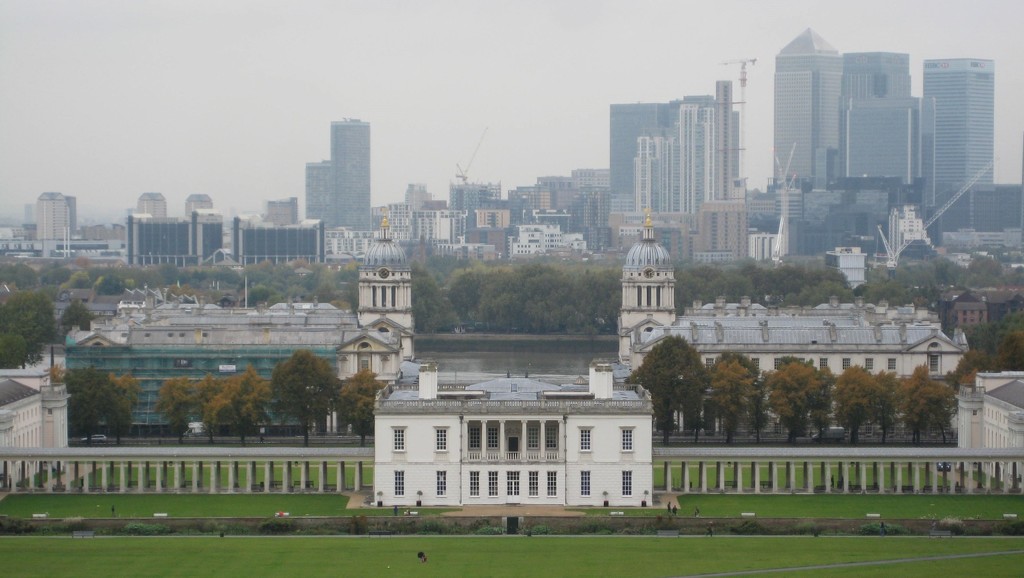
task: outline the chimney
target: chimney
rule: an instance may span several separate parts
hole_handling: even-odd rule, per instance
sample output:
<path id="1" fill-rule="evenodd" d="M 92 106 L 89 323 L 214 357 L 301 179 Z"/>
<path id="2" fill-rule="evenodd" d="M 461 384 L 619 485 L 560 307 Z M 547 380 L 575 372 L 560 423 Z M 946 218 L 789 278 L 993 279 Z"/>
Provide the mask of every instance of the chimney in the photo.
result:
<path id="1" fill-rule="evenodd" d="M 831 295 L 829 298 L 829 303 L 830 307 L 835 308 L 839 307 L 839 297 L 835 295 Z"/>
<path id="2" fill-rule="evenodd" d="M 762 339 L 765 343 L 769 342 L 770 338 L 770 334 L 767 320 L 760 320 L 759 323 L 761 329 Z"/>
<path id="3" fill-rule="evenodd" d="M 864 300 L 863 297 L 855 297 L 854 303 L 857 308 L 862 308 L 864 304 Z"/>
<path id="4" fill-rule="evenodd" d="M 589 390 L 593 394 L 595 399 L 612 399 L 613 393 L 613 376 L 611 363 L 596 360 L 590 363 L 589 372 Z"/>
<path id="5" fill-rule="evenodd" d="M 904 344 L 907 342 L 907 328 L 905 323 L 901 323 L 899 327 L 900 342 Z"/>
<path id="6" fill-rule="evenodd" d="M 430 361 L 421 364 L 419 371 L 418 386 L 418 396 L 420 400 L 428 400 L 437 398 L 438 384 L 437 362 Z"/>
<path id="7" fill-rule="evenodd" d="M 749 308 L 751 304 L 751 298 L 748 296 L 742 296 L 740 299 L 740 305 L 745 308 Z"/>
<path id="8" fill-rule="evenodd" d="M 723 325 L 719 322 L 715 322 L 715 330 L 716 340 L 720 343 L 724 341 L 724 329 Z"/>
<path id="9" fill-rule="evenodd" d="M 726 302 L 726 296 L 718 296 L 715 300 L 715 310 L 724 309 Z"/>
<path id="10" fill-rule="evenodd" d="M 693 303 L 693 308 L 696 312 L 696 310 L 700 310 L 704 303 L 700 300 L 694 300 Z"/>

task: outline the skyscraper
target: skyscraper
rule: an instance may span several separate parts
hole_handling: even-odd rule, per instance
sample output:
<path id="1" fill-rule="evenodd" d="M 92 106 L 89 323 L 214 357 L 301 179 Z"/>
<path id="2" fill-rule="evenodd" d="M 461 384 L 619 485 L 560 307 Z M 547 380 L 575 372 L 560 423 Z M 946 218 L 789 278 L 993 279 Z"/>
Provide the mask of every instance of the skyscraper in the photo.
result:
<path id="1" fill-rule="evenodd" d="M 306 218 L 322 220 L 326 227 L 345 227 L 361 230 L 370 230 L 372 226 L 370 178 L 370 124 L 359 120 L 347 119 L 331 123 L 331 160 L 306 164 Z"/>
<path id="2" fill-rule="evenodd" d="M 715 136 L 717 151 L 715 157 L 715 170 L 716 190 L 713 199 L 720 200 L 729 200 L 735 197 L 743 198 L 743 187 L 737 187 L 735 181 L 739 176 L 739 159 L 741 142 L 739 144 L 739 121 L 738 112 L 733 111 L 733 86 L 731 81 L 717 81 L 716 86 L 715 110 L 716 127 Z"/>
<path id="3" fill-rule="evenodd" d="M 635 168 L 634 161 L 638 151 L 638 138 L 646 136 L 670 136 L 675 127 L 678 116 L 680 101 L 666 103 L 611 104 L 610 109 L 610 139 L 609 176 L 612 211 L 631 211 L 643 207 L 634 207 L 635 193 Z"/>
<path id="4" fill-rule="evenodd" d="M 58 192 L 44 192 L 38 197 L 35 208 L 36 238 L 42 240 L 64 239 L 71 235 L 71 211 L 65 196 Z"/>
<path id="5" fill-rule="evenodd" d="M 149 215 L 155 218 L 167 218 L 167 203 L 165 198 L 160 192 L 145 192 L 138 198 L 136 213 Z"/>
<path id="6" fill-rule="evenodd" d="M 191 218 L 192 213 L 201 209 L 213 209 L 213 203 L 208 194 L 196 193 L 188 196 L 185 202 L 185 218 Z"/>
<path id="7" fill-rule="evenodd" d="M 872 52 L 868 53 L 843 53 L 842 86 L 842 95 L 844 100 L 852 98 L 905 98 L 911 96 L 911 77 L 909 68 L 910 56 L 904 53 Z"/>
<path id="8" fill-rule="evenodd" d="M 995 68 L 993 60 L 963 59 L 924 60 L 923 97 L 934 104 L 934 134 L 931 154 L 925 158 L 925 176 L 927 180 L 925 202 L 934 206 L 940 205 L 966 181 L 972 177 L 994 158 L 994 82 Z M 992 184 L 992 171 L 979 179 L 978 184 Z"/>
<path id="9" fill-rule="evenodd" d="M 843 66 L 843 59 L 836 50 L 815 32 L 808 28 L 787 45 L 776 57 L 775 90 L 775 117 L 774 148 L 782 163 L 793 149 L 790 173 L 802 178 L 813 177 L 815 186 L 823 187 L 827 184 L 832 157 L 838 154 L 840 95 Z"/>
<path id="10" fill-rule="evenodd" d="M 681 209 L 684 213 L 697 214 L 705 201 L 714 200 L 718 189 L 715 163 L 718 156 L 715 96 L 686 96 L 680 106 L 678 117 L 678 148 L 679 152 L 678 185 Z"/>

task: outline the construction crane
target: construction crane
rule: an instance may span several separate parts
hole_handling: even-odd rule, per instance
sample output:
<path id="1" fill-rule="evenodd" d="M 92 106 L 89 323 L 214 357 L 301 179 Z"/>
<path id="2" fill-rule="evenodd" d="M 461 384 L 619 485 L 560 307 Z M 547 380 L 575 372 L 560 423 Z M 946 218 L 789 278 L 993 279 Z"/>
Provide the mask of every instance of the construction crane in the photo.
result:
<path id="1" fill-rule="evenodd" d="M 795 141 L 792 147 L 784 171 L 776 154 L 775 161 L 778 170 L 780 170 L 777 185 L 781 187 L 780 194 L 780 218 L 777 235 L 773 244 L 771 256 L 774 266 L 778 267 L 782 263 L 782 258 L 786 253 L 786 226 L 789 209 L 788 200 L 788 194 L 795 180 L 795 175 L 789 177 L 789 172 L 796 146 Z"/>
<path id="2" fill-rule="evenodd" d="M 740 65 L 740 71 L 739 81 L 740 85 L 740 100 L 731 104 L 740 104 L 740 125 L 738 149 L 738 172 L 741 177 L 745 175 L 744 168 L 745 144 L 745 133 L 746 117 L 745 110 L 746 100 L 745 91 L 747 84 L 747 64 L 752 66 L 756 64 L 757 58 L 742 59 L 730 60 L 722 62 L 721 65 Z"/>
<path id="3" fill-rule="evenodd" d="M 905 249 L 911 244 L 913 240 L 905 240 L 899 233 L 899 225 L 898 208 L 893 208 L 890 218 L 888 238 L 880 225 L 877 226 L 881 239 L 886 250 L 886 263 L 890 278 L 894 277 L 900 256 Z M 926 231 L 974 185 L 983 176 L 994 166 L 994 161 L 990 161 L 980 170 L 975 174 L 932 215 L 923 225 L 922 230 Z"/>
<path id="4" fill-rule="evenodd" d="M 468 181 L 468 172 L 472 165 L 486 135 L 490 127 L 485 127 L 485 128 L 469 160 L 465 169 L 464 169 L 456 162 L 457 171 L 456 176 L 465 185 Z"/>

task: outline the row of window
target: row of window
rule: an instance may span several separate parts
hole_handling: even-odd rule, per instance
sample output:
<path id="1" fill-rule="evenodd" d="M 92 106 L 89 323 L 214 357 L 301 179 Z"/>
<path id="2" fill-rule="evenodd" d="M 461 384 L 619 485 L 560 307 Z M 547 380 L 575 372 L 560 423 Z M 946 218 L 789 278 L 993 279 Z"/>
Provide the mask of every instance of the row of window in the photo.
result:
<path id="1" fill-rule="evenodd" d="M 393 451 L 401 452 L 406 450 L 406 428 L 393 428 Z M 621 433 L 621 451 L 632 452 L 634 448 L 634 432 L 632 428 L 622 428 Z M 437 427 L 435 431 L 435 451 L 442 452 L 447 450 L 448 428 Z M 588 452 L 592 450 L 592 428 L 580 428 L 580 450 Z M 534 450 L 539 449 L 539 428 L 531 427 L 527 429 L 527 448 Z M 477 427 L 469 429 L 469 447 L 472 451 L 481 449 L 480 444 L 481 428 Z M 487 426 L 487 449 L 498 449 L 498 428 Z M 553 430 L 548 430 L 545 443 L 546 449 L 557 449 L 557 438 Z"/>
<path id="2" fill-rule="evenodd" d="M 508 470 L 505 474 L 506 496 L 519 496 L 521 492 L 521 472 Z M 540 471 L 527 471 L 527 491 L 529 497 L 538 497 L 540 493 Z M 624 469 L 621 473 L 621 496 L 630 498 L 633 494 L 633 471 Z M 469 471 L 469 497 L 481 497 L 481 471 Z M 487 471 L 487 497 L 499 497 L 499 471 Z M 557 497 L 558 493 L 557 471 L 546 471 L 546 497 Z M 591 475 L 590 470 L 580 471 L 580 492 L 582 497 L 590 497 L 592 492 Z M 436 473 L 436 497 L 443 497 L 447 496 L 447 471 L 439 469 Z M 394 473 L 394 492 L 396 497 L 405 497 L 405 472 L 397 469 Z"/>
<path id="3" fill-rule="evenodd" d="M 940 356 L 936 354 L 930 354 L 928 357 L 930 371 L 934 373 L 939 371 L 939 360 Z M 863 361 L 863 368 L 868 371 L 875 371 L 875 358 L 865 358 Z M 886 363 L 886 371 L 897 371 L 897 358 L 889 357 Z M 841 359 L 841 365 L 843 370 L 849 369 L 854 363 L 852 358 L 846 357 Z M 819 369 L 824 369 L 829 368 L 829 358 L 823 357 L 818 359 L 818 365 Z M 705 357 L 705 364 L 707 368 L 713 367 L 716 361 L 716 357 Z M 783 358 L 774 358 L 774 369 L 779 370 L 783 364 Z M 756 368 L 760 369 L 760 359 L 754 356 L 751 360 Z M 807 360 L 813 363 L 813 360 Z"/>
<path id="4" fill-rule="evenodd" d="M 631 428 L 622 428 L 620 431 L 621 440 L 620 449 L 624 452 L 632 452 L 634 448 L 634 430 Z M 580 451 L 587 452 L 592 450 L 592 428 L 580 428 Z"/>

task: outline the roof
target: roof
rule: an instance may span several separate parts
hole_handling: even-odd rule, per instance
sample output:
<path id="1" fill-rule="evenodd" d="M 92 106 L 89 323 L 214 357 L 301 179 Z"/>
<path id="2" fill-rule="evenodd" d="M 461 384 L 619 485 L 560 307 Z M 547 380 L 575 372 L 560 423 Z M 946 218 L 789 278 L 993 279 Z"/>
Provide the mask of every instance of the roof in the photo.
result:
<path id="1" fill-rule="evenodd" d="M 1016 407 L 1024 409 L 1024 381 L 1018 380 L 1014 380 L 988 392 L 988 396 L 1007 403 Z"/>
<path id="2" fill-rule="evenodd" d="M 818 34 L 808 27 L 806 30 L 799 35 L 782 49 L 779 54 L 781 56 L 786 55 L 833 54 L 838 55 L 838 51 Z"/>
<path id="3" fill-rule="evenodd" d="M 34 389 L 12 380 L 7 379 L 0 381 L 0 407 L 40 393 Z"/>
<path id="4" fill-rule="evenodd" d="M 504 402 L 527 401 L 540 401 L 546 399 L 546 394 L 570 393 L 575 394 L 585 394 L 590 391 L 588 385 L 567 384 L 559 385 L 524 377 L 497 377 L 489 380 L 466 386 L 464 392 L 483 392 L 480 400 Z M 406 401 L 419 399 L 418 387 L 395 388 L 386 399 L 390 401 Z M 611 400 L 638 401 L 642 399 L 635 389 L 631 387 L 624 389 L 614 389 Z M 442 386 L 440 392 L 452 392 L 457 390 Z"/>

